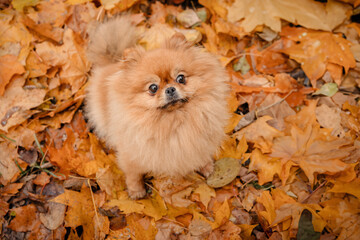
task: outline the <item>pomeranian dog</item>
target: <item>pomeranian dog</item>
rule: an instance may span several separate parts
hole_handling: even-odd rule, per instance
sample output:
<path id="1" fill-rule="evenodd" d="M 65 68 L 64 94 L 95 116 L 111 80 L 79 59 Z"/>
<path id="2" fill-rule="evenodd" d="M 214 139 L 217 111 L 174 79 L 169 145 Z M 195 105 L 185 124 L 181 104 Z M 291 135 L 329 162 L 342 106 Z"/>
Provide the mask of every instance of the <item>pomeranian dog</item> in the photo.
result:
<path id="1" fill-rule="evenodd" d="M 127 17 L 121 16 L 100 24 L 90 36 L 88 51 L 88 57 L 94 64 L 87 91 L 86 109 L 89 122 L 99 137 L 103 139 L 108 145 L 116 150 L 117 156 L 117 163 L 125 175 L 129 195 L 132 199 L 143 198 L 146 193 L 143 181 L 144 174 L 149 173 L 154 175 L 183 176 L 193 171 L 198 171 L 206 177 L 213 171 L 213 157 L 225 136 L 224 129 L 228 119 L 227 98 L 229 89 L 227 74 L 216 57 L 187 42 L 182 34 L 178 33 L 164 42 L 160 48 L 154 50 L 146 51 L 140 46 L 136 45 L 136 30 Z"/>

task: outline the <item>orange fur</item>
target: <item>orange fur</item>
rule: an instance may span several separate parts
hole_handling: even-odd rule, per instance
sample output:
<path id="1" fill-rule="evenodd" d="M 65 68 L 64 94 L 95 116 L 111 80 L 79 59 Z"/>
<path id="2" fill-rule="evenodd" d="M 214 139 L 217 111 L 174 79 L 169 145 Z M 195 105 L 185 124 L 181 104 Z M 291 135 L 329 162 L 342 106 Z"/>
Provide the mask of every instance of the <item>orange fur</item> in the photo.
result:
<path id="1" fill-rule="evenodd" d="M 161 48 L 146 52 L 142 49 L 131 44 L 121 44 L 123 56 L 121 61 L 117 61 L 120 52 L 108 54 L 106 44 L 101 43 L 103 50 L 94 40 L 90 45 L 90 52 L 97 52 L 99 59 L 93 53 L 90 58 L 95 64 L 89 84 L 87 95 L 87 113 L 90 124 L 94 127 L 97 134 L 111 147 L 117 151 L 117 163 L 126 175 L 126 181 L 130 197 L 135 198 L 144 197 L 145 191 L 141 177 L 146 173 L 172 176 L 185 175 L 195 170 L 200 170 L 206 175 L 211 174 L 213 161 L 212 157 L 225 137 L 224 130 L 228 117 L 226 102 L 229 88 L 227 84 L 228 76 L 215 57 L 199 48 L 190 46 L 181 35 L 175 34 L 172 38 L 165 42 Z M 134 32 L 133 26 L 123 23 L 123 18 L 119 18 L 100 25 L 99 29 L 106 29 L 110 31 Z M 179 97 L 186 100 L 167 105 L 165 90 L 170 87 L 174 87 Z M 107 43 L 132 42 L 123 35 L 118 39 L 107 40 Z M 178 84 L 175 80 L 178 74 L 184 74 L 187 84 Z M 148 89 L 152 83 L 158 84 L 159 88 L 156 94 L 151 94 Z M 120 34 L 103 34 L 107 37 L 118 37 Z M 115 28 L 115 21 L 122 23 Z M 118 51 L 119 47 L 112 47 Z M 116 59 L 112 58 L 115 54 Z"/>

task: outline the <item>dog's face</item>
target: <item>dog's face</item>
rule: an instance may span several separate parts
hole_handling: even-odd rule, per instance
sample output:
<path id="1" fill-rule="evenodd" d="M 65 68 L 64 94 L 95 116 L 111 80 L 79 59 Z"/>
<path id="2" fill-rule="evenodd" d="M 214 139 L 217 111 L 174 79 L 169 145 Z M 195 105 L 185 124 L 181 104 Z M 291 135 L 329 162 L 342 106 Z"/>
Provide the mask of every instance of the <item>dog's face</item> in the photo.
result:
<path id="1" fill-rule="evenodd" d="M 203 67 L 199 66 L 194 55 L 196 54 L 186 42 L 182 36 L 175 36 L 170 39 L 166 46 L 162 48 L 147 52 L 137 52 L 132 66 L 129 70 L 128 78 L 129 83 L 127 85 L 130 95 L 129 100 L 131 100 L 133 106 L 136 105 L 141 108 L 165 111 L 173 111 L 184 107 L 191 102 L 193 97 L 198 93 L 201 88 L 204 88 L 204 82 L 201 71 L 198 70 Z"/>

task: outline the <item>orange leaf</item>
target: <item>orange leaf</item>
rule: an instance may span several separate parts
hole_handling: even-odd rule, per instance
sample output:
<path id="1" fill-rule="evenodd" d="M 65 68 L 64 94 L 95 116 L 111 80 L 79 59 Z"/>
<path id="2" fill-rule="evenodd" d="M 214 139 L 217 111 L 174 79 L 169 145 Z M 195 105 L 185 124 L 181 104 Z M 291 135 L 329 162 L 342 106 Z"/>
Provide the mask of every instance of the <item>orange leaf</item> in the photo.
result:
<path id="1" fill-rule="evenodd" d="M 5 88 L 15 74 L 21 74 L 25 72 L 25 70 L 23 66 L 17 61 L 17 57 L 13 55 L 5 55 L 0 57 L 0 96 L 4 95 Z"/>
<path id="2" fill-rule="evenodd" d="M 346 182 L 346 183 L 338 181 L 335 181 L 334 184 L 333 188 L 330 189 L 329 192 L 340 193 L 347 193 L 356 196 L 359 200 L 360 198 L 360 179 L 358 178 L 357 178 L 351 182 Z"/>
<path id="3" fill-rule="evenodd" d="M 280 159 L 276 158 L 272 158 L 266 155 L 263 155 L 259 149 L 255 149 L 252 153 L 250 158 L 251 160 L 249 167 L 249 171 L 253 171 L 254 170 L 258 172 L 258 180 L 260 185 L 263 185 L 264 183 L 272 181 L 276 173 L 279 176 L 281 176 L 282 166 Z"/>
<path id="4" fill-rule="evenodd" d="M 336 64 L 345 68 L 345 74 L 351 67 L 355 67 L 355 60 L 353 55 L 350 50 L 350 45 L 351 43 L 340 36 L 327 32 L 320 32 L 299 28 L 286 27 L 281 31 L 281 36 L 299 42 L 299 44 L 292 43 L 287 46 L 282 51 L 297 61 L 302 64 L 302 68 L 311 81 L 313 87 L 316 87 L 316 80 L 320 78 L 325 72 L 329 63 Z M 331 70 L 336 78 L 339 82 L 338 74 Z"/>
<path id="5" fill-rule="evenodd" d="M 33 183 L 37 185 L 44 186 L 50 182 L 50 177 L 47 173 L 43 172 L 41 172 L 41 174 L 36 177 L 33 182 Z"/>
<path id="6" fill-rule="evenodd" d="M 15 213 L 15 217 L 11 222 L 8 227 L 13 230 L 16 231 L 22 232 L 31 231 L 35 229 L 38 223 L 39 225 L 40 221 L 38 217 L 38 213 L 36 208 L 34 204 L 30 204 L 25 206 L 13 209 L 10 210 Z"/>

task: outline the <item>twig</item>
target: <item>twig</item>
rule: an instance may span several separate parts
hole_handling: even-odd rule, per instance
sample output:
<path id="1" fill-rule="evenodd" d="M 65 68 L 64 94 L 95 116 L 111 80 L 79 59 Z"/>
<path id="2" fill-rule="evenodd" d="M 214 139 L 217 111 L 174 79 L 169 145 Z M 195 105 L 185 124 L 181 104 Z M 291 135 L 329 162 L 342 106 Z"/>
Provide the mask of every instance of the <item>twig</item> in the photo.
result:
<path id="1" fill-rule="evenodd" d="M 327 180 L 324 181 L 324 182 L 320 184 L 317 188 L 304 199 L 301 203 L 305 203 L 308 199 L 309 201 L 309 198 L 321 188 L 327 183 Z"/>
<path id="2" fill-rule="evenodd" d="M 95 201 L 91 187 L 90 180 L 89 178 L 88 181 L 89 188 L 91 195 L 93 204 L 96 217 L 98 228 L 100 229 L 100 223 L 98 215 L 96 206 Z"/>

